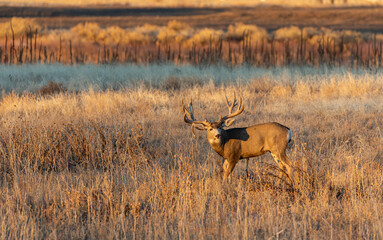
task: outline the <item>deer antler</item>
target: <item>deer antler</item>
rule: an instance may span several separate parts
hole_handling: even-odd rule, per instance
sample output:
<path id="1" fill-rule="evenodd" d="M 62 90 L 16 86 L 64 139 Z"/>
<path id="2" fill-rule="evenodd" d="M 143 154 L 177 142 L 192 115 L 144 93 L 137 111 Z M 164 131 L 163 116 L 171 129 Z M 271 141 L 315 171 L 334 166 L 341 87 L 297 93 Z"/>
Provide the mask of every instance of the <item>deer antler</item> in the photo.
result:
<path id="1" fill-rule="evenodd" d="M 189 106 L 188 105 L 189 110 L 186 109 L 184 103 L 182 99 L 182 104 L 184 116 L 184 121 L 189 124 L 191 124 L 191 127 L 193 135 L 195 138 L 194 127 L 195 127 L 198 129 L 202 130 L 195 125 L 200 124 L 206 126 L 210 123 L 207 122 L 207 120 L 203 121 L 197 121 L 194 116 L 193 111 L 192 101 L 190 101 Z"/>
<path id="2" fill-rule="evenodd" d="M 228 108 L 229 112 L 229 114 L 223 117 L 219 116 L 219 118 L 218 123 L 220 124 L 224 123 L 226 119 L 232 118 L 242 113 L 244 109 L 244 105 L 242 103 L 242 99 L 240 96 L 239 103 L 236 97 L 235 91 L 234 93 L 233 100 L 231 104 L 230 103 L 226 95 L 225 96 L 226 100 L 226 104 Z M 238 106 L 236 112 L 232 113 L 233 108 L 235 107 Z"/>

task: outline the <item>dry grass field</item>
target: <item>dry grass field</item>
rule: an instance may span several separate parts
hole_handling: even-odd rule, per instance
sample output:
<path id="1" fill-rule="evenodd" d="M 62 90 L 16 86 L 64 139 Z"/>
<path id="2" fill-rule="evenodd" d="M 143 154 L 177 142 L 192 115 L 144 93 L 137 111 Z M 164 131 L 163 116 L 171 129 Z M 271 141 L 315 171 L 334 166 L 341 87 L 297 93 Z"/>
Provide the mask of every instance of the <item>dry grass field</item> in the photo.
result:
<path id="1" fill-rule="evenodd" d="M 233 68 L 232 80 L 223 79 L 228 74 L 222 69 L 204 69 L 175 66 L 179 77 L 168 78 L 169 66 L 156 66 L 165 69 L 158 75 L 149 75 L 157 69 L 133 66 L 82 66 L 74 67 L 28 65 L 24 66 L 1 66 L 3 90 L 0 105 L 0 238 L 27 239 L 158 239 L 219 239 L 383 239 L 383 128 L 383 80 L 381 71 L 356 70 L 272 68 L 268 69 Z M 231 182 L 223 182 L 220 176 L 219 157 L 211 149 L 203 132 L 198 132 L 195 140 L 189 128 L 182 120 L 181 99 L 193 99 L 196 117 L 214 120 L 227 111 L 224 101 L 225 94 L 231 95 L 235 91 L 244 98 L 245 112 L 238 116 L 234 127 L 246 126 L 262 122 L 277 121 L 293 129 L 294 144 L 287 153 L 296 168 L 293 182 L 275 177 L 278 172 L 270 155 L 250 160 L 250 176 L 246 177 L 242 161 L 235 168 Z M 76 73 L 103 73 L 103 81 L 112 83 L 102 85 L 92 82 L 80 84 L 84 79 Z M 125 68 L 138 68 L 135 84 L 123 84 L 134 77 L 118 71 Z M 23 93 L 21 86 L 28 83 L 29 90 Z"/>

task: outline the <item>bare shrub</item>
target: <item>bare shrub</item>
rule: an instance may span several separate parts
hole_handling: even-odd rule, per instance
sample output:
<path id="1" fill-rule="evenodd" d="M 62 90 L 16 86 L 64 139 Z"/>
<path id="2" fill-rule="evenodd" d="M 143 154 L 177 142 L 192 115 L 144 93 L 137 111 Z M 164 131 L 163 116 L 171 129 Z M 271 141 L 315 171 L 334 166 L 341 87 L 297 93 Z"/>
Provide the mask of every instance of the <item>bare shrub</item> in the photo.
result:
<path id="1" fill-rule="evenodd" d="M 181 32 L 186 30 L 187 31 L 191 28 L 189 24 L 182 22 L 177 21 L 175 20 L 171 20 L 173 21 L 169 21 L 167 27 L 168 28 L 177 32 Z"/>
<path id="2" fill-rule="evenodd" d="M 64 87 L 62 83 L 58 83 L 51 81 L 49 81 L 47 85 L 41 87 L 38 91 L 39 94 L 43 96 L 52 95 L 62 93 L 67 91 L 66 87 Z"/>
<path id="3" fill-rule="evenodd" d="M 281 40 L 284 39 L 299 39 L 301 35 L 301 29 L 295 26 L 290 26 L 292 27 L 284 27 L 279 29 L 275 31 L 274 30 L 274 35 L 275 39 Z"/>
<path id="4" fill-rule="evenodd" d="M 169 22 L 168 23 L 167 27 L 160 29 L 157 38 L 159 42 L 167 44 L 172 43 L 179 43 L 184 41 L 185 40 L 190 37 L 190 33 L 191 29 L 190 25 L 186 24 L 187 23 L 179 22 L 174 20 Z"/>
<path id="5" fill-rule="evenodd" d="M 175 77 L 171 77 L 167 79 L 163 84 L 163 88 L 166 90 L 172 90 L 172 91 L 176 90 L 180 90 L 181 86 L 181 83 L 179 78 Z"/>
<path id="6" fill-rule="evenodd" d="M 267 78 L 256 78 L 258 79 L 253 79 L 249 84 L 249 88 L 256 93 L 267 94 L 269 94 L 272 90 L 275 85 L 275 83 L 269 79 Z"/>
<path id="7" fill-rule="evenodd" d="M 203 81 L 202 83 L 201 79 L 193 77 L 188 78 L 172 77 L 171 77 L 166 80 L 166 81 L 162 83 L 162 89 L 169 91 L 173 91 L 177 90 L 184 89 L 192 88 L 196 86 L 201 86 L 203 85 Z"/>
<path id="8" fill-rule="evenodd" d="M 210 43 L 210 42 L 214 43 L 219 40 L 222 35 L 223 35 L 223 31 L 209 28 L 204 28 L 204 29 L 197 31 L 192 37 L 188 39 L 188 43 L 191 47 L 194 43 L 197 44 L 205 45 Z"/>
<path id="9" fill-rule="evenodd" d="M 19 37 L 23 36 L 27 32 L 29 31 L 34 32 L 37 30 L 39 33 L 41 29 L 41 26 L 37 23 L 36 19 L 28 18 L 18 18 L 14 17 L 8 22 L 6 22 L 0 23 L 0 37 L 4 37 L 6 34 L 8 37 L 12 36 L 12 32 L 11 28 L 11 24 L 14 32 L 14 36 L 18 38 Z"/>
<path id="10" fill-rule="evenodd" d="M 161 30 L 160 31 L 157 36 L 158 41 L 162 43 L 168 44 L 170 43 L 174 43 L 176 40 L 177 35 L 178 37 L 178 33 L 171 29 L 165 28 Z"/>
<path id="11" fill-rule="evenodd" d="M 79 37 L 84 38 L 90 41 L 96 42 L 98 38 L 98 34 L 99 34 L 101 30 L 99 25 L 97 23 L 91 22 L 87 22 L 83 24 L 82 23 L 78 24 L 70 29 L 72 31 L 78 35 Z"/>
<path id="12" fill-rule="evenodd" d="M 244 36 L 250 37 L 252 41 L 259 41 L 267 38 L 268 36 L 267 31 L 263 28 L 259 27 L 255 25 L 248 25 L 241 23 L 236 23 L 233 25 L 229 25 L 227 32 L 225 34 L 225 38 L 230 41 L 232 40 L 237 41 L 242 41 L 244 38 Z"/>
<path id="13" fill-rule="evenodd" d="M 157 40 L 157 36 L 159 32 L 161 29 L 161 27 L 155 25 L 145 24 L 143 26 L 139 26 L 134 29 L 134 32 L 138 34 L 141 33 L 142 35 L 147 37 L 150 42 L 154 42 Z"/>

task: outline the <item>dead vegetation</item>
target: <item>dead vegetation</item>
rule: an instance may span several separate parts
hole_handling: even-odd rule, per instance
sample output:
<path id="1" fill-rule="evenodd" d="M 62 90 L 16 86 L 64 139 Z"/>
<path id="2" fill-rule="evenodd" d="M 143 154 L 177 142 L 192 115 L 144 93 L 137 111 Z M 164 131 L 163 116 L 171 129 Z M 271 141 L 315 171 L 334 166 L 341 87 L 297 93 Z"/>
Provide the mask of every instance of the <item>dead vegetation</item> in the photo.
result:
<path id="1" fill-rule="evenodd" d="M 276 82 L 270 78 L 257 79 L 237 86 L 194 83 L 188 88 L 177 86 L 183 83 L 182 79 L 169 80 L 162 88 L 140 87 L 118 91 L 104 91 L 60 92 L 53 95 L 16 94 L 12 93 L 4 95 L 0 103 L 1 122 L 0 129 L 0 222 L 4 230 L 0 232 L 1 238 L 250 238 L 382 238 L 383 177 L 382 158 L 382 81 L 374 78 L 372 74 L 359 78 L 347 77 L 309 82 Z M 196 101 L 196 116 L 211 119 L 225 111 L 223 101 L 225 93 L 235 90 L 243 97 L 246 109 L 235 125 L 239 127 L 263 122 L 276 121 L 286 124 L 293 130 L 294 144 L 287 154 L 295 163 L 295 176 L 292 182 L 284 177 L 278 178 L 279 171 L 268 154 L 250 161 L 250 176 L 246 177 L 242 161 L 236 166 L 231 182 L 223 183 L 219 174 L 218 157 L 210 148 L 202 134 L 193 139 L 189 128 L 183 123 L 180 102 L 181 96 Z"/>
<path id="2" fill-rule="evenodd" d="M 269 32 L 265 29 L 255 25 L 239 23 L 231 24 L 225 30 L 204 27 L 200 28 L 194 28 L 187 23 L 173 20 L 168 22 L 166 26 L 146 24 L 126 29 L 117 26 L 101 27 L 98 23 L 92 22 L 81 23 L 67 30 L 49 30 L 41 31 L 41 26 L 33 19 L 12 18 L 9 22 L 0 23 L 0 27 L 3 31 L 0 49 L 0 64 L 48 63 L 81 64 L 93 63 L 98 64 L 133 63 L 147 64 L 160 63 L 189 64 L 202 66 L 222 64 L 234 66 L 242 65 L 267 67 L 296 65 L 303 66 L 347 66 L 353 68 L 361 66 L 371 68 L 382 67 L 383 35 L 379 33 L 365 33 L 348 30 L 334 30 L 327 28 L 303 27 L 299 28 L 295 26 L 283 27 Z"/>

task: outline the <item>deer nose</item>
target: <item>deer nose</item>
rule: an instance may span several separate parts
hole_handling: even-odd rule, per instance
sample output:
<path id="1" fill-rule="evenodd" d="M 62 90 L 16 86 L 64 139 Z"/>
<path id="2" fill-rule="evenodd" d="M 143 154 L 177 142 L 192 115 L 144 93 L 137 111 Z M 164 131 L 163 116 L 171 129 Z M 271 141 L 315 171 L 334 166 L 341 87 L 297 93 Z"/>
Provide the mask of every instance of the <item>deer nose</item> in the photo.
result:
<path id="1" fill-rule="evenodd" d="M 216 137 L 214 138 L 218 138 L 218 140 L 221 136 L 222 135 L 218 134 L 214 136 Z"/>

